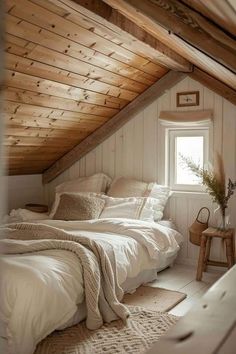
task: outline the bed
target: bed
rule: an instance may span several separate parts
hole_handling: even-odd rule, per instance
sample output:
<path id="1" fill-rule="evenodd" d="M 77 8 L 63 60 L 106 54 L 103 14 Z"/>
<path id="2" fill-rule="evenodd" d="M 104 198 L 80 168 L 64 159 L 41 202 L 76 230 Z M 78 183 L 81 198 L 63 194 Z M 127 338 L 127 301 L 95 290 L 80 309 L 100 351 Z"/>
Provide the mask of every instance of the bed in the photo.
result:
<path id="1" fill-rule="evenodd" d="M 1 332 L 1 344 L 4 348 L 4 353 L 32 354 L 39 342 L 54 330 L 60 330 L 86 319 L 88 328 L 95 329 L 104 322 L 108 322 L 118 317 L 125 319 L 128 313 L 124 306 L 120 302 L 125 292 L 133 292 L 139 285 L 152 281 L 157 278 L 157 272 L 172 264 L 178 253 L 183 237 L 167 223 L 127 218 L 102 217 L 83 221 L 74 220 L 68 221 L 50 218 L 6 225 L 2 231 L 7 238 L 1 241 L 1 246 L 5 254 L 1 257 L 1 297 L 0 314 L 2 323 Z M 92 279 L 88 280 L 88 272 L 87 265 L 84 261 L 88 254 L 92 261 L 90 266 Z M 97 303 L 90 304 L 90 296 L 96 294 Z M 114 213 L 114 200 L 112 200 L 112 213 Z M 78 249 L 74 249 L 75 244 Z"/>

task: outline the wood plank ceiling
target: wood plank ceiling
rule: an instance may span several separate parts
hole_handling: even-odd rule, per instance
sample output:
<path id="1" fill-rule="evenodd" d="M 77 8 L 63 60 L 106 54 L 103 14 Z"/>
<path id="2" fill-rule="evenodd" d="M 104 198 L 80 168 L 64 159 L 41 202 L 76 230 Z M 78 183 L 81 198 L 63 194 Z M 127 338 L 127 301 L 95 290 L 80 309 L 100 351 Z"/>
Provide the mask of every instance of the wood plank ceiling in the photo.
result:
<path id="1" fill-rule="evenodd" d="M 235 52 L 235 42 L 232 38 L 234 27 L 231 31 L 230 21 L 221 27 L 228 32 L 218 31 L 216 39 L 230 55 L 217 60 L 212 54 L 204 53 L 198 49 L 191 49 L 189 44 L 179 43 L 173 36 L 169 36 L 167 41 L 161 30 L 168 32 L 163 26 L 158 33 L 152 29 L 149 22 L 144 26 L 138 12 L 132 11 L 127 12 L 125 6 L 133 6 L 135 1 L 91 0 L 6 0 L 6 83 L 4 113 L 7 128 L 6 132 L 5 143 L 7 153 L 9 174 L 18 174 L 41 173 L 49 168 L 56 161 L 122 110 L 127 105 L 171 70 L 186 72 L 192 71 L 192 63 L 228 85 L 235 91 L 236 83 L 233 60 Z M 193 0 L 183 0 L 191 11 L 198 11 L 198 15 L 211 18 L 213 11 L 211 7 L 207 8 Z M 227 11 L 228 18 L 232 19 L 231 12 Z M 148 5 L 149 1 L 145 0 L 141 4 Z M 150 3 L 158 3 L 158 0 L 151 0 Z M 221 16 L 219 22 L 225 21 Z M 136 2 L 139 6 L 142 2 Z"/>

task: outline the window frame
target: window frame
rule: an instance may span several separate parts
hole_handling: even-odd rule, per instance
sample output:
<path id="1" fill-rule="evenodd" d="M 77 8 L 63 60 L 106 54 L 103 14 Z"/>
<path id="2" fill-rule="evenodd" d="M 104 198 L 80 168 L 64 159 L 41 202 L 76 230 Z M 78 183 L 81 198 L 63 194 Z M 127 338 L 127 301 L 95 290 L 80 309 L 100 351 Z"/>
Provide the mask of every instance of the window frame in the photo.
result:
<path id="1" fill-rule="evenodd" d="M 207 165 L 209 161 L 209 127 L 196 127 L 198 128 L 188 127 L 184 128 L 180 127 L 178 128 L 169 128 L 167 131 L 167 140 L 168 138 L 167 147 L 167 153 L 166 160 L 168 175 L 168 184 L 173 191 L 181 191 L 204 192 L 204 187 L 200 184 L 177 184 L 176 181 L 176 137 L 195 137 L 199 136 L 203 137 L 203 166 Z"/>
<path id="2" fill-rule="evenodd" d="M 165 185 L 169 185 L 169 178 L 168 161 L 169 148 L 168 133 L 170 129 L 175 130 L 184 130 L 184 129 L 193 131 L 195 130 L 208 129 L 209 133 L 208 156 L 208 163 L 211 163 L 213 161 L 213 157 L 214 151 L 213 152 L 214 138 L 214 129 L 213 131 L 214 124 L 214 120 L 209 118 L 204 121 L 188 122 L 175 122 L 162 119 L 158 118 L 158 158 L 157 163 L 158 169 L 157 174 L 159 183 Z M 207 193 L 203 186 L 197 191 L 191 188 L 191 185 L 190 188 L 173 190 L 173 192 L 178 193 Z"/>

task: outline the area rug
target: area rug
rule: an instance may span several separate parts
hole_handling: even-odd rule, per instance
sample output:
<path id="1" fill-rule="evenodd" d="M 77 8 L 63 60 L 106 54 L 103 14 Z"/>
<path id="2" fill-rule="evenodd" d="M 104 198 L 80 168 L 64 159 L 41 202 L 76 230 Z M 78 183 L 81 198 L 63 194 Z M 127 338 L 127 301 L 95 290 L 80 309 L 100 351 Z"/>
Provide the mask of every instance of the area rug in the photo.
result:
<path id="1" fill-rule="evenodd" d="M 180 302 L 186 298 L 186 294 L 176 291 L 169 290 L 161 288 L 157 288 L 148 286 L 141 286 L 132 294 L 126 294 L 124 297 L 122 302 L 129 305 L 138 306 L 157 311 L 166 312 L 170 310 Z"/>
<path id="2" fill-rule="evenodd" d="M 62 331 L 56 331 L 39 344 L 34 354 L 115 354 L 123 354 L 127 353 L 134 354 L 139 354 L 143 353 L 153 345 L 171 326 L 177 322 L 178 317 L 166 313 L 162 313 L 138 307 L 129 306 L 131 314 L 125 323 L 120 320 L 114 321 L 109 324 L 103 325 L 100 329 L 92 331 L 87 329 L 84 322 Z"/>

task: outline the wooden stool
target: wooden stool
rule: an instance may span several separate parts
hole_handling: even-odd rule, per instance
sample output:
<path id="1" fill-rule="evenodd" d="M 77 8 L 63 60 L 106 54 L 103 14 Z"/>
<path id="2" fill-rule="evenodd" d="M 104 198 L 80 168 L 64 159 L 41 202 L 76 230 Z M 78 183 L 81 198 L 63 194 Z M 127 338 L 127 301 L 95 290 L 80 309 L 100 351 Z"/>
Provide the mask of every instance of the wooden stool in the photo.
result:
<path id="1" fill-rule="evenodd" d="M 230 268 L 235 264 L 235 246 L 234 229 L 230 229 L 226 231 L 220 231 L 213 227 L 209 227 L 209 228 L 202 232 L 200 248 L 199 254 L 198 265 L 197 271 L 196 280 L 200 281 L 202 278 L 202 274 L 206 269 L 207 265 L 220 266 L 224 266 Z M 226 245 L 226 254 L 227 262 L 223 262 L 215 261 L 209 259 L 210 254 L 211 242 L 213 237 L 217 237 L 222 239 Z"/>

